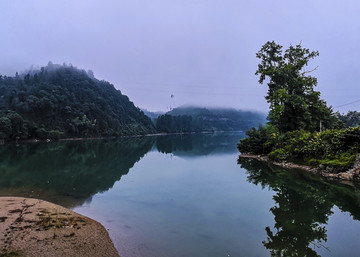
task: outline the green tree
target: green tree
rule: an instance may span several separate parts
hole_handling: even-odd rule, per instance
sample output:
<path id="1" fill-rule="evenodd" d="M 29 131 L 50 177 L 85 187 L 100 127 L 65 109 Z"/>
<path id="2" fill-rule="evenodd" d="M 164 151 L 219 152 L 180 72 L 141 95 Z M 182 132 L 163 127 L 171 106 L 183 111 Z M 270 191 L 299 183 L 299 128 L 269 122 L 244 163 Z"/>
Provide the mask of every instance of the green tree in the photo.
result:
<path id="1" fill-rule="evenodd" d="M 341 114 L 337 112 L 336 114 L 339 119 L 343 122 L 346 127 L 355 127 L 360 125 L 360 112 L 356 111 L 348 111 L 348 113 L 346 114 L 341 115 Z"/>
<path id="2" fill-rule="evenodd" d="M 303 69 L 308 65 L 309 61 L 319 55 L 318 51 L 311 51 L 303 47 L 299 44 L 295 46 L 290 46 L 287 50 L 283 51 L 281 46 L 272 41 L 266 43 L 256 55 L 261 61 L 255 74 L 260 75 L 259 82 L 261 84 L 268 78 L 268 92 L 265 98 L 270 105 L 269 119 L 271 124 L 277 127 L 280 132 L 284 132 L 303 129 L 308 131 L 312 131 L 320 130 L 320 122 L 324 128 L 331 128 L 336 126 L 337 118 L 332 115 L 332 109 L 326 105 L 325 101 L 320 99 L 320 92 L 313 90 L 317 83 L 317 79 L 307 74 L 314 70 L 308 71 Z"/>
<path id="3" fill-rule="evenodd" d="M 0 139 L 5 139 L 9 138 L 12 132 L 11 121 L 9 118 L 5 117 L 0 117 Z"/>

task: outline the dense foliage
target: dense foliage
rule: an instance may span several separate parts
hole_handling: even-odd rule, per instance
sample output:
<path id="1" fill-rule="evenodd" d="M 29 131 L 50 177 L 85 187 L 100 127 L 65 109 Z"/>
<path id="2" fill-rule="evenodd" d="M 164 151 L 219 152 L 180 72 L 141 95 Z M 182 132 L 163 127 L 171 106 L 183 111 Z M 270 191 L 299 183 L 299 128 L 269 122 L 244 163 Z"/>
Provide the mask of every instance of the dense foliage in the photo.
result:
<path id="1" fill-rule="evenodd" d="M 325 101 L 320 99 L 320 92 L 313 90 L 317 83 L 317 78 L 307 75 L 310 72 L 303 70 L 310 60 L 319 55 L 317 51 L 312 52 L 308 49 L 302 48 L 300 44 L 295 46 L 291 46 L 283 52 L 282 47 L 273 41 L 266 43 L 256 55 L 261 61 L 255 74 L 260 75 L 259 82 L 262 84 L 268 77 L 268 93 L 266 99 L 270 105 L 269 117 L 270 123 L 278 128 L 280 132 L 284 132 L 303 129 L 312 132 L 320 130 L 320 121 L 323 127 L 330 129 L 338 126 L 338 120 L 332 116 L 332 112 L 331 108 L 327 106 Z"/>
<path id="2" fill-rule="evenodd" d="M 157 130 L 161 132 L 170 132 L 174 133 L 183 132 L 200 132 L 207 131 L 211 132 L 216 131 L 243 131 L 247 130 L 253 126 L 257 126 L 265 123 L 265 115 L 254 112 L 231 109 L 211 109 L 196 107 L 180 107 L 172 110 L 164 115 L 158 117 L 156 124 Z"/>
<path id="3" fill-rule="evenodd" d="M 246 132 L 247 137 L 241 140 L 238 146 L 239 151 L 243 153 L 262 154 L 267 154 L 271 151 L 272 147 L 272 144 L 267 140 L 273 136 L 273 133 L 276 133 L 277 131 L 274 127 L 269 124 L 266 124 L 266 127 L 260 125 L 258 129 L 257 129 L 253 127 L 249 130 L 247 131 Z"/>
<path id="4" fill-rule="evenodd" d="M 360 112 L 356 111 L 348 111 L 348 113 L 346 114 L 342 114 L 336 113 L 337 117 L 344 123 L 345 127 L 354 127 L 360 125 Z"/>
<path id="5" fill-rule="evenodd" d="M 201 131 L 201 124 L 193 121 L 192 116 L 186 115 L 174 116 L 166 114 L 158 117 L 156 121 L 156 127 L 159 132 L 168 133 L 180 133 L 197 132 Z"/>
<path id="6" fill-rule="evenodd" d="M 111 84 L 105 81 L 100 81 L 94 78 L 92 71 L 86 72 L 73 67 L 64 65 L 60 66 L 49 63 L 49 65 L 37 71 L 33 71 L 13 77 L 0 76 L 0 139 L 11 140 L 34 138 L 88 137 L 97 136 L 116 136 L 130 134 L 141 134 L 150 132 L 154 130 L 151 120 L 124 95 Z"/>
<path id="7" fill-rule="evenodd" d="M 326 130 L 321 132 L 313 133 L 302 130 L 297 130 L 281 134 L 273 127 L 268 125 L 267 127 L 261 127 L 257 130 L 254 128 L 247 132 L 248 137 L 242 140 L 238 146 L 239 151 L 243 153 L 262 154 L 267 154 L 273 160 L 278 161 L 289 160 L 297 162 L 304 162 L 309 165 L 320 165 L 332 171 L 343 171 L 350 168 L 353 164 L 357 154 L 360 150 L 360 127 L 355 127 L 338 130 Z"/>

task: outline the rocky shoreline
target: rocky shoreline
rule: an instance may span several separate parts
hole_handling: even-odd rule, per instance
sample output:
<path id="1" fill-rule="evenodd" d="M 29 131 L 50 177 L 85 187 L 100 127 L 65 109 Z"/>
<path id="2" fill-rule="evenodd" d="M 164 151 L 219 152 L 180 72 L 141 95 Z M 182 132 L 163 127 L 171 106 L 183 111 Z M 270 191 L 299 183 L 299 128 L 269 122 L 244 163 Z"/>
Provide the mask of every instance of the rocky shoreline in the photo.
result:
<path id="1" fill-rule="evenodd" d="M 278 162 L 270 160 L 268 156 L 264 155 L 239 154 L 239 158 L 249 158 L 254 159 L 272 164 L 281 167 L 291 169 L 297 169 L 301 170 L 324 177 L 329 179 L 343 181 L 349 181 L 360 182 L 360 178 L 359 174 L 360 170 L 360 154 L 357 155 L 353 168 L 352 168 L 345 172 L 333 173 L 319 167 L 313 167 L 305 165 L 301 165 L 290 162 L 282 161 L 284 162 Z"/>
<path id="2" fill-rule="evenodd" d="M 80 257 L 97 256 L 105 257 L 109 256 L 120 257 L 113 244 L 105 228 L 99 223 L 87 217 L 78 214 L 61 206 L 46 201 L 28 198 L 16 197 L 0 197 L 0 256 L 50 256 L 76 256 Z"/>

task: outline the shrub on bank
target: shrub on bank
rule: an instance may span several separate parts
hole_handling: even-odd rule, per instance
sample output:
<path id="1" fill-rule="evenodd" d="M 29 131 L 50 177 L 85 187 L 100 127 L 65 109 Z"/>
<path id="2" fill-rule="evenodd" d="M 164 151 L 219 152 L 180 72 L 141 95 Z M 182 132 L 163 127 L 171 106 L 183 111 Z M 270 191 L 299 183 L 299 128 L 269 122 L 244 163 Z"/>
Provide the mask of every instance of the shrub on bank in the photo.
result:
<path id="1" fill-rule="evenodd" d="M 288 132 L 281 134 L 273 127 L 268 125 L 265 127 L 259 127 L 259 129 L 254 128 L 247 132 L 248 137 L 240 141 L 238 148 L 240 152 L 250 154 L 267 154 L 271 160 L 278 161 L 282 161 L 287 160 L 295 162 L 299 162 L 315 166 L 321 166 L 333 172 L 341 171 L 349 169 L 354 163 L 356 156 L 360 149 L 360 127 L 355 127 L 338 130 L 326 130 L 322 132 L 311 133 L 303 130 L 297 130 Z"/>
<path id="2" fill-rule="evenodd" d="M 261 125 L 260 125 L 258 129 L 254 128 L 254 127 L 250 129 L 250 130 L 246 132 L 247 137 L 241 140 L 237 147 L 238 147 L 239 151 L 243 153 L 256 154 L 266 154 L 270 153 L 271 150 L 278 134 L 278 130 L 274 127 L 267 123 L 265 127 Z"/>

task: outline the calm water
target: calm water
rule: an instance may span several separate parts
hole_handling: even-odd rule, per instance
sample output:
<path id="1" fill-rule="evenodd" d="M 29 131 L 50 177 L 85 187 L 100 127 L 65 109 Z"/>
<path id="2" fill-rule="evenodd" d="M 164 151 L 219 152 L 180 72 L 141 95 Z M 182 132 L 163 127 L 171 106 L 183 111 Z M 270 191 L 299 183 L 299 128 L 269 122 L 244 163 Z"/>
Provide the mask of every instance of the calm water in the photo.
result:
<path id="1" fill-rule="evenodd" d="M 34 197 L 48 200 L 65 206 L 99 221 L 106 227 L 122 257 L 137 256 L 210 256 L 360 256 L 360 190 L 353 187 L 330 183 L 301 172 L 278 169 L 253 160 L 246 160 L 238 163 L 236 144 L 243 134 L 205 134 L 197 135 L 132 138 L 115 141 L 101 140 L 0 146 L 0 195 L 8 195 Z"/>

